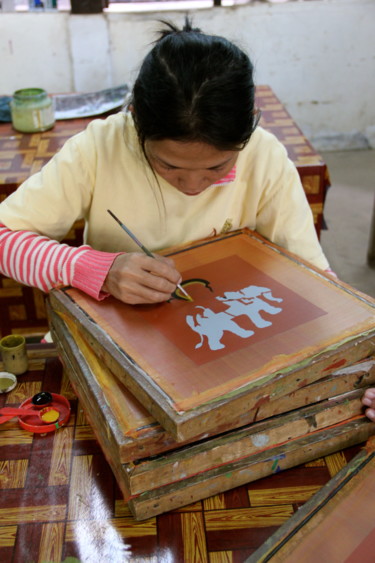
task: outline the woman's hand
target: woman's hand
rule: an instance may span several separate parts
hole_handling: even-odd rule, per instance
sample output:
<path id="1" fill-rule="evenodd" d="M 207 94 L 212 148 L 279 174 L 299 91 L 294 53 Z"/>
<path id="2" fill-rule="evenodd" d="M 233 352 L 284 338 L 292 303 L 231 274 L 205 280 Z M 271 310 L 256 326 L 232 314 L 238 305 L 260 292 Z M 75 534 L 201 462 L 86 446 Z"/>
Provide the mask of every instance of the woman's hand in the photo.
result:
<path id="1" fill-rule="evenodd" d="M 362 398 L 362 404 L 367 407 L 368 407 L 365 412 L 366 416 L 375 423 L 375 388 L 370 388 L 365 391 L 365 393 Z"/>
<path id="2" fill-rule="evenodd" d="M 158 256 L 152 258 L 143 253 L 134 252 L 130 253 L 122 254 L 115 259 L 103 285 L 102 290 L 109 293 L 118 299 L 129 304 L 138 304 L 155 303 L 167 301 L 175 290 L 177 285 L 181 280 L 181 275 L 176 269 L 173 261 L 169 258 Z"/>

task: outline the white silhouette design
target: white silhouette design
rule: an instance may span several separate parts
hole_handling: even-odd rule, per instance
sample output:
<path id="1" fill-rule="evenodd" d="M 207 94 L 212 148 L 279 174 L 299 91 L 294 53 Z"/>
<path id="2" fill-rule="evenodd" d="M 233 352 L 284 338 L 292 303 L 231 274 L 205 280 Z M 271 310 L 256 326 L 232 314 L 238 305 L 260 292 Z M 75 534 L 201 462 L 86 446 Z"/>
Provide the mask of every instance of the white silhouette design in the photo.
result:
<path id="1" fill-rule="evenodd" d="M 203 336 L 207 336 L 209 346 L 211 350 L 218 350 L 225 347 L 220 341 L 225 331 L 231 332 L 243 338 L 247 338 L 255 333 L 251 330 L 246 330 L 242 328 L 233 321 L 231 315 L 229 315 L 225 312 L 216 313 L 210 309 L 199 306 L 195 307 L 203 309 L 203 315 L 197 314 L 195 318 L 191 315 L 186 315 L 186 322 L 191 328 L 201 336 L 201 340 L 194 348 L 200 348 L 203 344 L 204 341 Z"/>
<path id="2" fill-rule="evenodd" d="M 272 306 L 268 301 L 272 301 L 280 303 L 284 299 L 273 297 L 271 289 L 252 285 L 239 291 L 231 292 L 225 292 L 223 297 L 217 297 L 216 299 L 224 303 L 228 307 L 226 311 L 216 313 L 210 309 L 200 306 L 195 307 L 203 310 L 203 315 L 199 314 L 186 316 L 186 321 L 190 328 L 200 335 L 201 340 L 194 348 L 198 348 L 202 347 L 204 340 L 204 336 L 206 336 L 208 345 L 211 350 L 218 350 L 226 347 L 221 341 L 225 331 L 231 332 L 242 338 L 247 338 L 253 335 L 255 331 L 243 329 L 235 322 L 233 318 L 245 315 L 250 319 L 257 328 L 264 328 L 272 325 L 272 323 L 262 318 L 260 313 L 265 312 L 272 315 L 276 315 L 283 310 L 279 307 Z"/>
<path id="3" fill-rule="evenodd" d="M 223 302 L 228 305 L 227 313 L 236 316 L 245 315 L 259 328 L 264 328 L 272 325 L 272 323 L 263 319 L 260 314 L 261 311 L 274 315 L 281 312 L 281 308 L 272 306 L 262 298 L 265 298 L 271 301 L 282 302 L 282 299 L 273 297 L 271 289 L 257 286 L 249 286 L 237 292 L 225 292 L 223 297 L 217 297 L 216 299 Z"/>

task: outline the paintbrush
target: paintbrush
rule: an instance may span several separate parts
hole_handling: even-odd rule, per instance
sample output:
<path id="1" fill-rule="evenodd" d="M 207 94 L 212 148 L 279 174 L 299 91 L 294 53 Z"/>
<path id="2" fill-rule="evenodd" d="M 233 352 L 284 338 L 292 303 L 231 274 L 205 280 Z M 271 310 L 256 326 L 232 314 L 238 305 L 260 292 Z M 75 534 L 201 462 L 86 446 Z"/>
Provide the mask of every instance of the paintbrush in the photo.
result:
<path id="1" fill-rule="evenodd" d="M 141 243 L 138 238 L 134 235 L 130 229 L 123 224 L 115 215 L 111 210 L 107 209 L 107 211 L 117 222 L 121 227 L 132 239 L 143 251 L 145 254 L 152 258 L 156 259 L 152 252 Z M 186 296 L 189 301 L 193 301 L 192 297 L 188 294 L 180 284 L 177 284 L 178 289 Z"/>

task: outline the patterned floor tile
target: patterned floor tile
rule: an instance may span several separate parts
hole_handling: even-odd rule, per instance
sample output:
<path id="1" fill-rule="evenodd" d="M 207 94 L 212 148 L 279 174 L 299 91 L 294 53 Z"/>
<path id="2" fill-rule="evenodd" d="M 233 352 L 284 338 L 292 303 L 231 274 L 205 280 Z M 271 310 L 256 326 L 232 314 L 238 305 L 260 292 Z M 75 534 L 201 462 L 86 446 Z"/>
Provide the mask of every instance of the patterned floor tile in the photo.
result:
<path id="1" fill-rule="evenodd" d="M 43 435 L 30 433 L 20 428 L 16 418 L 0 426 L 0 563 L 30 562 L 59 563 L 69 558 L 76 563 L 123 562 L 141 563 L 242 563 L 315 492 L 321 488 L 334 474 L 359 451 L 357 446 L 308 464 L 287 470 L 142 522 L 135 521 L 122 497 L 111 470 L 90 427 L 57 357 L 44 358 L 42 347 L 35 346 L 32 369 L 19 378 L 18 387 L 7 395 L 0 395 L 0 406 L 17 404 L 42 389 L 62 394 L 70 400 L 72 412 L 68 425 L 55 432 Z"/>

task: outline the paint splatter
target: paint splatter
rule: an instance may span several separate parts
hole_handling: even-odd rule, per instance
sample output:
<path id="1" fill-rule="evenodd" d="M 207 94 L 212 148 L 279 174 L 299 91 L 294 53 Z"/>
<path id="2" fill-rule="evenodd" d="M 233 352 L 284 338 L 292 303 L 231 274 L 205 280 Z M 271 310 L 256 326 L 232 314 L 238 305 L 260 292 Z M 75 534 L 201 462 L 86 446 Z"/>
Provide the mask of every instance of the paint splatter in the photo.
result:
<path id="1" fill-rule="evenodd" d="M 252 442 L 255 447 L 260 447 L 258 448 L 265 447 L 269 442 L 269 436 L 266 434 L 256 434 L 250 437 Z"/>

